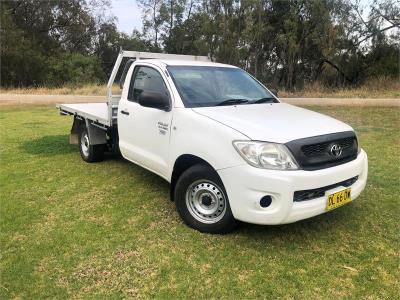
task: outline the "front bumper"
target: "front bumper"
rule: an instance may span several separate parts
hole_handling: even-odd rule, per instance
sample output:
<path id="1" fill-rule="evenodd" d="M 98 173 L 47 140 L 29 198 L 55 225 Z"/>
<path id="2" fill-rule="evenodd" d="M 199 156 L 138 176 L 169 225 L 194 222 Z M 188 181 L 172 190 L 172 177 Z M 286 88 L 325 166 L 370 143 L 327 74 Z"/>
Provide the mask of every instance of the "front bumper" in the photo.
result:
<path id="1" fill-rule="evenodd" d="M 350 162 L 337 166 L 325 169 L 312 171 L 299 170 L 295 171 L 281 171 L 261 169 L 253 167 L 247 164 L 229 168 L 217 170 L 220 176 L 227 192 L 233 216 L 237 219 L 249 223 L 269 225 L 290 223 L 315 216 L 324 213 L 326 209 L 327 195 L 343 189 L 344 187 L 337 187 L 326 191 L 325 196 L 318 198 L 301 202 L 293 202 L 294 191 L 314 189 L 338 183 L 358 175 L 358 179 L 351 187 L 351 196 L 353 200 L 357 198 L 364 189 L 366 184 L 368 172 L 368 161 L 366 152 L 362 150 L 357 158 Z M 260 199 L 269 194 L 272 198 L 272 204 L 265 208 L 260 206 Z"/>

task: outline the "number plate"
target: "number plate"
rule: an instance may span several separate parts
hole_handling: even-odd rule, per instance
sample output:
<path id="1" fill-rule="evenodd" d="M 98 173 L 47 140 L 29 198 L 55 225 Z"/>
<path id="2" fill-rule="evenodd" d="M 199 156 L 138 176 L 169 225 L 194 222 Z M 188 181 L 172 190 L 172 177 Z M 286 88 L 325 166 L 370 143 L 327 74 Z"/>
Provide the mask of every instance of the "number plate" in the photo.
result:
<path id="1" fill-rule="evenodd" d="M 331 210 L 348 203 L 351 202 L 351 188 L 347 188 L 347 189 L 331 194 L 328 197 L 326 210 Z"/>

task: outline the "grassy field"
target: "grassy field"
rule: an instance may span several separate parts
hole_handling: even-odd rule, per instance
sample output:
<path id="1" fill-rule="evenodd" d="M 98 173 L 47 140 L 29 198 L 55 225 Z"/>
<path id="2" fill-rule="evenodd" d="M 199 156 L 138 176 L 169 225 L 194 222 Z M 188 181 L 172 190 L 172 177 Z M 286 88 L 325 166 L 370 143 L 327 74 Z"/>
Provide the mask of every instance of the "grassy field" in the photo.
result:
<path id="1" fill-rule="evenodd" d="M 169 201 L 168 184 L 158 177 L 124 160 L 112 158 L 98 164 L 86 164 L 80 158 L 77 147 L 67 144 L 71 121 L 70 117 L 60 117 L 54 107 L 24 107 L 0 107 L 1 134 L 0 207 L 1 252 L 0 271 L 0 299 L 87 298 L 155 297 L 160 298 L 242 298 L 325 299 L 398 299 L 400 292 L 399 248 L 400 136 L 400 110 L 377 108 L 314 108 L 349 123 L 357 129 L 363 148 L 368 152 L 370 165 L 368 185 L 362 196 L 352 203 L 327 214 L 293 224 L 281 226 L 260 226 L 244 224 L 234 233 L 222 236 L 202 234 L 185 226 L 178 217 L 173 203 Z"/>
<path id="2" fill-rule="evenodd" d="M 394 79 L 382 77 L 370 80 L 365 83 L 361 86 L 352 88 L 344 88 L 334 89 L 323 87 L 320 83 L 306 84 L 301 90 L 291 91 L 279 90 L 279 97 L 300 97 L 331 98 L 400 98 L 400 79 Z M 69 86 L 58 88 L 39 87 L 35 88 L 12 88 L 10 89 L 0 88 L 0 93 L 19 94 L 62 95 L 92 95 L 101 96 L 106 95 L 106 85 L 87 84 L 79 87 Z M 120 89 L 118 85 L 114 85 L 113 90 L 113 94 L 120 94 Z"/>
<path id="3" fill-rule="evenodd" d="M 327 98 L 400 98 L 400 77 L 397 79 L 393 79 L 382 77 L 369 80 L 360 86 L 351 88 L 341 88 L 335 89 L 324 87 L 317 82 L 305 85 L 302 90 L 292 91 L 279 91 L 279 97 L 304 97 Z"/>

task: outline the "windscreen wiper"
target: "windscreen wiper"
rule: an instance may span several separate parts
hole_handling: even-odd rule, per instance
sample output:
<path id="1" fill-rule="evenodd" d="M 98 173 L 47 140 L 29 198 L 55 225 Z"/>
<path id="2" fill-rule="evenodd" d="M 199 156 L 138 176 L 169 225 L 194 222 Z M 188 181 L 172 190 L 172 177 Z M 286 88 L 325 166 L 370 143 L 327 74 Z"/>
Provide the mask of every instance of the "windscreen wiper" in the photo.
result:
<path id="1" fill-rule="evenodd" d="M 277 100 L 275 98 L 271 97 L 264 97 L 266 98 L 261 98 L 257 100 L 251 101 L 252 105 L 254 102 L 255 104 L 262 103 L 277 103 Z"/>
<path id="2" fill-rule="evenodd" d="M 229 99 L 225 100 L 215 105 L 216 106 L 221 106 L 235 104 L 240 104 L 249 102 L 249 100 L 245 99 Z"/>

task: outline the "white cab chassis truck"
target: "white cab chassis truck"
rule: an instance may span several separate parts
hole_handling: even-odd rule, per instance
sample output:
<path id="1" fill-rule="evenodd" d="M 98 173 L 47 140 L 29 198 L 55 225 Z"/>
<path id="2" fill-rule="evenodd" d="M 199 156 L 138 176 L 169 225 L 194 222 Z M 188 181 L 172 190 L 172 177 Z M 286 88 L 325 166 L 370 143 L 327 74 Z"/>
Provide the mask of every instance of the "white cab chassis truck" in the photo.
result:
<path id="1" fill-rule="evenodd" d="M 206 57 L 121 51 L 109 80 L 107 103 L 63 104 L 58 106 L 61 114 L 74 116 L 69 143 L 78 144 L 83 160 L 90 163 L 102 160 L 104 151 L 114 151 L 122 154 L 124 158 L 157 174 L 170 183 L 171 196 L 181 217 L 186 224 L 202 232 L 225 233 L 234 229 L 238 220 L 251 223 L 272 225 L 290 223 L 315 216 L 339 207 L 357 198 L 365 187 L 368 173 L 367 155 L 360 147 L 355 132 L 349 125 L 327 116 L 283 103 L 269 90 L 249 74 L 237 67 L 212 62 Z M 121 77 L 122 94 L 118 97 L 112 96 L 112 86 L 123 59 L 127 59 Z"/>

